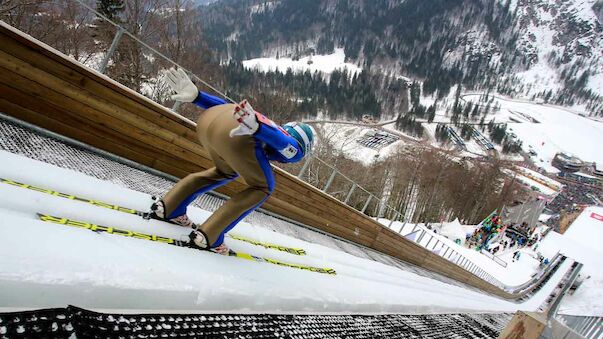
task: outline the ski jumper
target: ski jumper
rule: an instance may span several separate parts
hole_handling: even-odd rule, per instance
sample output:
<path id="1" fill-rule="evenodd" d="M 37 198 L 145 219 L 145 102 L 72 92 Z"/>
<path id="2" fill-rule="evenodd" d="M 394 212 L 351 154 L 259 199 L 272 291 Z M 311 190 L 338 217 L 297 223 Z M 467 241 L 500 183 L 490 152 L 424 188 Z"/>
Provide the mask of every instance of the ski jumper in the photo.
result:
<path id="1" fill-rule="evenodd" d="M 252 135 L 230 137 L 230 131 L 239 126 L 233 115 L 235 105 L 226 103 L 223 99 L 201 92 L 193 103 L 207 110 L 201 114 L 197 124 L 197 136 L 212 160 L 215 166 L 204 171 L 190 174 L 179 181 L 163 198 L 166 219 L 171 219 L 186 214 L 186 208 L 196 197 L 225 184 L 241 176 L 247 187 L 234 195 L 209 217 L 200 227 L 207 235 L 210 247 L 217 247 L 223 243 L 225 234 L 229 231 L 241 220 L 264 202 L 271 195 L 275 185 L 274 175 L 269 162 L 272 160 L 285 163 L 298 161 L 304 156 L 303 150 L 297 141 L 276 124 L 259 113 L 255 113 L 259 123 L 259 129 Z"/>

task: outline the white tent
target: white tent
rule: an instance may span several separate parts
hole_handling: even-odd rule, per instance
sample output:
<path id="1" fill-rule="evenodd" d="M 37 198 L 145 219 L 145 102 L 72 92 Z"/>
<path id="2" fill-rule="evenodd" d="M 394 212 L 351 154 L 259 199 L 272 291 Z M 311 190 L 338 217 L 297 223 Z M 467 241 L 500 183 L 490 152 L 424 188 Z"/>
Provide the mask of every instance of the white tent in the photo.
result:
<path id="1" fill-rule="evenodd" d="M 444 236 L 453 241 L 460 240 L 460 244 L 463 245 L 465 241 L 466 236 L 466 232 L 461 224 L 457 218 L 453 221 L 445 224 L 441 227 L 440 234 Z"/>

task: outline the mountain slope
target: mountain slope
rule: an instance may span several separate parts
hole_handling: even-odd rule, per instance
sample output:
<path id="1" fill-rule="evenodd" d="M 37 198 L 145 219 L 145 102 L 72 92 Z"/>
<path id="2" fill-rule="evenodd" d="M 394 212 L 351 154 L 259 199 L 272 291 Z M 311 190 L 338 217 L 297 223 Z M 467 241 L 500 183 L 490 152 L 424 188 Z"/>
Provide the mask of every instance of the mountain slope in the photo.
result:
<path id="1" fill-rule="evenodd" d="M 601 98 L 597 95 L 603 91 L 600 56 L 603 50 L 602 27 L 596 15 L 601 15 L 601 5 L 594 0 L 435 0 L 431 1 L 413 0 L 400 1 L 386 0 L 364 1 L 360 0 L 334 1 L 297 0 L 265 1 L 235 0 L 220 2 L 200 10 L 200 20 L 210 45 L 217 52 L 220 59 L 240 61 L 250 58 L 272 56 L 300 57 L 313 54 L 327 54 L 342 46 L 348 60 L 370 70 L 396 75 L 406 75 L 424 79 L 424 91 L 428 94 L 438 91 L 445 95 L 454 84 L 461 82 L 471 88 L 492 88 L 502 93 L 529 96 L 538 95 L 547 100 L 565 104 L 586 103 L 593 112 L 600 110 Z"/>

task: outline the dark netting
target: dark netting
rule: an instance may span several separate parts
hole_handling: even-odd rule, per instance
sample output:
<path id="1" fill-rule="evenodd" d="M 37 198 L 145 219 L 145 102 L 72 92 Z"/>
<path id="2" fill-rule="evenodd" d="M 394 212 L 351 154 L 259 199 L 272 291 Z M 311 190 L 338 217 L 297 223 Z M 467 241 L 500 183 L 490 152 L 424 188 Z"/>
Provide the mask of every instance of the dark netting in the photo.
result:
<path id="1" fill-rule="evenodd" d="M 71 322 L 71 314 L 69 310 L 64 308 L 54 308 L 52 309 L 47 309 L 6 313 L 0 313 L 0 338 L 68 338 L 75 332 Z"/>
<path id="2" fill-rule="evenodd" d="M 331 338 L 447 338 L 496 338 L 511 318 L 511 314 L 449 314 L 427 315 L 283 315 L 261 314 L 136 314 L 100 313 L 71 306 L 69 307 L 22 312 L 0 313 L 0 338 L 205 338 L 209 339 L 254 338 L 288 338 L 292 339 Z"/>

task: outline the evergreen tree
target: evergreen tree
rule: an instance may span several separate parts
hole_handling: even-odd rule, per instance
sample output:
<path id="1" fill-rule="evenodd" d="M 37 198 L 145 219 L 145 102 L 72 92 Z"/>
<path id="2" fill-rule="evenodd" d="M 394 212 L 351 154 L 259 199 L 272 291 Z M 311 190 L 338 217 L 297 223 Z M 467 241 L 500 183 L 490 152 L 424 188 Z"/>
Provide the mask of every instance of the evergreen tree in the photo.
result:
<path id="1" fill-rule="evenodd" d="M 453 112 L 452 118 L 452 122 L 456 124 L 459 120 L 459 116 L 461 112 L 462 109 L 460 101 L 461 87 L 461 86 L 460 82 L 457 86 L 455 94 L 455 99 L 452 110 Z"/>
<path id="2" fill-rule="evenodd" d="M 414 81 L 411 85 L 410 92 L 410 96 L 411 104 L 414 106 L 418 106 L 420 102 L 421 90 L 420 85 L 418 82 Z"/>
<path id="3" fill-rule="evenodd" d="M 479 104 L 475 104 L 473 108 L 473 110 L 471 114 L 472 119 L 473 118 L 477 118 L 479 115 Z M 483 117 L 482 120 L 483 122 Z"/>
<path id="4" fill-rule="evenodd" d="M 469 115 L 473 107 L 472 106 L 472 102 L 468 102 L 466 106 L 465 106 L 463 111 L 463 115 L 465 118 L 469 118 Z"/>
<path id="5" fill-rule="evenodd" d="M 435 105 L 436 107 L 436 103 L 433 103 L 427 110 L 427 115 L 428 123 L 432 123 L 435 117 L 436 110 Z"/>
<path id="6" fill-rule="evenodd" d="M 119 24 L 121 21 L 120 15 L 124 9 L 124 4 L 123 0 L 97 0 L 96 7 L 97 11 L 112 21 Z M 104 21 L 101 18 L 100 21 Z"/>

